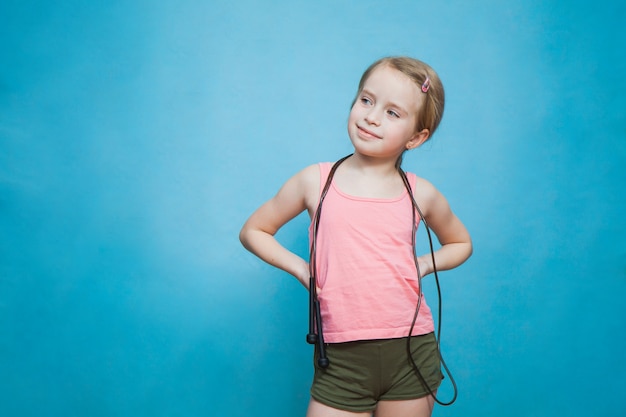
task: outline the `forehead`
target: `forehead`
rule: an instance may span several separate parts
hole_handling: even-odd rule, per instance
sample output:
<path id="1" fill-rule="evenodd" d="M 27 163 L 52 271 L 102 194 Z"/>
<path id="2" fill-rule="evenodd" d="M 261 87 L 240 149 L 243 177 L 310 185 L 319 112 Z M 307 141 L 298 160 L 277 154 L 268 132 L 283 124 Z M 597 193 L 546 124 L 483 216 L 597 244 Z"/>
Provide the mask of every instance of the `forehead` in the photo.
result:
<path id="1" fill-rule="evenodd" d="M 383 99 L 404 106 L 408 109 L 414 108 L 419 109 L 422 99 L 421 91 L 414 81 L 409 77 L 400 71 L 387 65 L 383 65 L 371 71 L 372 72 L 363 84 L 363 90 L 376 95 L 379 100 Z"/>

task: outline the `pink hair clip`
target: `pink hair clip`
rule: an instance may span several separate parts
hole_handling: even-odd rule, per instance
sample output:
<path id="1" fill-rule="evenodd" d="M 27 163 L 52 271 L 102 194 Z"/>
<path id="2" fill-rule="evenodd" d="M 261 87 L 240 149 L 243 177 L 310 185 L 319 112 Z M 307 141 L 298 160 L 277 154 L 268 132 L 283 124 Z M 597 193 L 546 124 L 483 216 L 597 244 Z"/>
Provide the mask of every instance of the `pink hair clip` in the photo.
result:
<path id="1" fill-rule="evenodd" d="M 427 75 L 426 78 L 424 82 L 421 87 L 421 91 L 424 93 L 427 93 L 430 87 L 430 79 Z"/>

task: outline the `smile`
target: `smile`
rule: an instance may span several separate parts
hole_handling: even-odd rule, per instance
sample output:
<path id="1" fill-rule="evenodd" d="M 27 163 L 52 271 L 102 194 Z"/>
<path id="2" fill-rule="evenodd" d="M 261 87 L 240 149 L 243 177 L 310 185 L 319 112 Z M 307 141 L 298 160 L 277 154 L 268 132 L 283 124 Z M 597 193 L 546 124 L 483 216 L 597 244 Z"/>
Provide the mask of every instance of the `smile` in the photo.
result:
<path id="1" fill-rule="evenodd" d="M 360 137 L 367 139 L 382 139 L 382 137 L 373 132 L 363 128 L 357 125 L 357 130 Z"/>

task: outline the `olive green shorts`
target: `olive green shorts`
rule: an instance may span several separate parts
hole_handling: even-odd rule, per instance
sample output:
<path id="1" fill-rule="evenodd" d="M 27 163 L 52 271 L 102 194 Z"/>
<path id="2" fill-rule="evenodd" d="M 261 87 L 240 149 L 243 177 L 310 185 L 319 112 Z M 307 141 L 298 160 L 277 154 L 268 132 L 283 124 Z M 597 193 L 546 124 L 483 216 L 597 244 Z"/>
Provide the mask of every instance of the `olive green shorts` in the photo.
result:
<path id="1" fill-rule="evenodd" d="M 352 412 L 364 412 L 373 410 L 380 400 L 406 400 L 424 397 L 438 388 L 443 378 L 440 365 L 440 358 L 436 340 L 433 333 L 420 336 L 412 336 L 411 341 L 412 356 L 428 387 L 424 385 L 410 363 L 407 352 L 407 338 L 350 342 L 325 345 L 330 364 L 328 368 L 322 369 L 317 364 L 318 353 L 316 348 L 315 359 L 315 371 L 311 391 L 312 397 L 319 402 L 331 407 Z"/>

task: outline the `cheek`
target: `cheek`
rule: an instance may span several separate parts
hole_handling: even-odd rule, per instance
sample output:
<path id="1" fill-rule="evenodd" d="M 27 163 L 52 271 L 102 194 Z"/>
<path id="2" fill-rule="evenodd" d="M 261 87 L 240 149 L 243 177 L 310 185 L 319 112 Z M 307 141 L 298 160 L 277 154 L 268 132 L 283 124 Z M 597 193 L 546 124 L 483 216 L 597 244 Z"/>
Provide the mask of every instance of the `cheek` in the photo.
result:
<path id="1" fill-rule="evenodd" d="M 348 118 L 348 122 L 351 124 L 357 120 L 358 118 L 358 111 L 355 106 L 353 106 L 350 111 Z"/>

